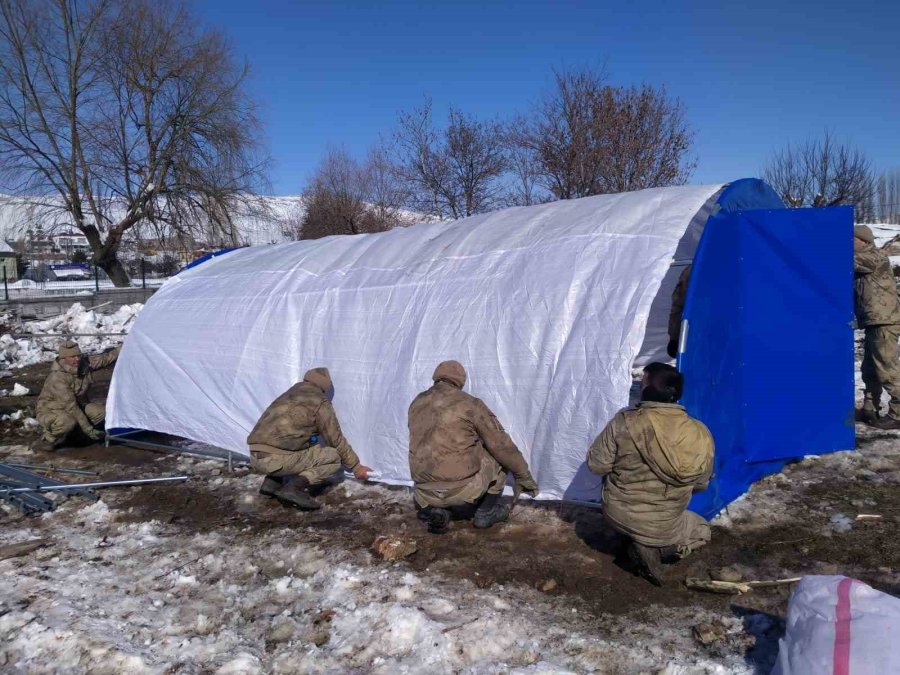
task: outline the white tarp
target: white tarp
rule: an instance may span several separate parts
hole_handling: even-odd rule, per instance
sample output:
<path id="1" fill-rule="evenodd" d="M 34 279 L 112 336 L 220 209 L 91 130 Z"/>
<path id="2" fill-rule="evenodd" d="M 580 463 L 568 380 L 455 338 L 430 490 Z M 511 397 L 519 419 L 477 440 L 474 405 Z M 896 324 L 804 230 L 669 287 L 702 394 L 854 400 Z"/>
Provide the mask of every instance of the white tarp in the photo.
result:
<path id="1" fill-rule="evenodd" d="M 841 576 L 806 576 L 801 580 L 790 599 L 786 624 L 786 636 L 780 640 L 779 657 L 771 675 L 818 675 L 822 674 L 849 675 L 880 675 L 900 672 L 900 650 L 897 646 L 900 635 L 900 599 L 878 591 L 857 580 Z"/>
<path id="2" fill-rule="evenodd" d="M 313 366 L 328 366 L 336 387 L 334 403 L 345 434 L 364 463 L 377 469 L 388 482 L 408 482 L 407 409 L 414 396 L 431 385 L 431 374 L 440 360 L 459 359 L 470 373 L 466 390 L 481 398 L 493 409 L 529 461 L 545 498 L 596 498 L 598 482 L 582 467 L 589 444 L 616 411 L 627 404 L 633 364 L 643 341 L 650 307 L 689 223 L 721 185 L 663 188 L 504 210 L 448 223 L 433 223 L 371 235 L 350 236 L 243 249 L 206 262 L 173 278 L 150 299 L 131 332 L 115 371 L 109 398 L 107 427 L 158 430 L 247 454 L 246 437 L 265 407 Z"/>

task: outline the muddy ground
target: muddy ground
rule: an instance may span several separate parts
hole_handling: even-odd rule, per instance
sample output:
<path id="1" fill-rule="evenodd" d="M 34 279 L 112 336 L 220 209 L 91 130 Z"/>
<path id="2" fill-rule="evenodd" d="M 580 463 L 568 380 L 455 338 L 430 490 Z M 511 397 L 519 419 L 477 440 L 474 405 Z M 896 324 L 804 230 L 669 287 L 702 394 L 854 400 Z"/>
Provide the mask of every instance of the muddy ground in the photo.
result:
<path id="1" fill-rule="evenodd" d="M 123 522 L 159 521 L 186 533 L 231 532 L 247 538 L 289 527 L 304 541 L 358 552 L 363 563 L 375 537 L 386 533 L 414 538 L 419 549 L 402 563 L 414 572 L 426 572 L 448 581 L 466 579 L 480 588 L 526 586 L 550 595 L 565 597 L 598 634 L 611 636 L 619 622 L 609 618 L 628 614 L 638 620 L 662 607 L 698 607 L 740 617 L 763 613 L 772 619 L 769 630 L 747 642 L 747 658 L 761 673 L 770 668 L 782 627 L 791 585 L 736 597 L 690 591 L 683 583 L 686 577 L 708 578 L 711 572 L 730 566 L 746 579 L 775 579 L 814 573 L 851 575 L 893 595 L 900 595 L 900 435 L 859 429 L 859 453 L 839 453 L 845 457 L 804 460 L 763 481 L 714 528 L 713 543 L 682 563 L 667 568 L 667 584 L 659 589 L 634 576 L 617 557 L 618 537 L 606 527 L 596 510 L 545 503 L 517 505 L 509 522 L 486 532 L 459 521 L 445 536 L 430 536 L 416 517 L 406 488 L 378 488 L 381 498 L 334 483 L 319 496 L 325 507 L 314 513 L 299 513 L 255 494 L 256 479 L 242 466 L 229 473 L 226 465 L 131 448 L 91 445 L 48 454 L 17 448 L 11 453 L 30 463 L 95 470 L 104 480 L 190 473 L 189 483 L 106 491 L 103 498 Z M 48 365 L 22 369 L 0 383 L 4 389 L 19 381 L 31 390 L 31 396 L 0 399 L 0 410 L 25 409 L 30 417 Z M 0 422 L 0 442 L 7 446 L 29 444 L 37 435 L 17 421 Z M 109 374 L 98 378 L 97 394 L 103 394 Z M 855 521 L 859 513 L 881 517 Z M 0 522 L 18 516 L 3 513 Z M 715 650 L 715 645 L 696 648 Z"/>

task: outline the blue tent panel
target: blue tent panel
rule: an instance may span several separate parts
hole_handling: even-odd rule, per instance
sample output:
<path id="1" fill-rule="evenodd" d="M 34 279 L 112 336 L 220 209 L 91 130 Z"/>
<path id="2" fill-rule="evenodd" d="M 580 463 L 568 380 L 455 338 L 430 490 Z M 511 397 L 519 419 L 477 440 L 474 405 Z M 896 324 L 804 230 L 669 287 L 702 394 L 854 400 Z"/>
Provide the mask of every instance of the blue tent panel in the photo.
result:
<path id="1" fill-rule="evenodd" d="M 780 209 L 785 208 L 783 201 L 769 184 L 762 180 L 754 178 L 744 178 L 729 183 L 722 191 L 716 201 L 717 208 L 716 213 L 764 209 Z"/>
<path id="2" fill-rule="evenodd" d="M 181 271 L 187 270 L 197 266 L 211 259 L 232 251 L 236 250 L 241 247 L 232 247 L 221 249 L 205 255 L 189 263 L 183 267 Z"/>
<path id="3" fill-rule="evenodd" d="M 691 414 L 707 423 L 716 441 L 715 475 L 708 491 L 695 496 L 690 508 L 708 517 L 746 491 L 755 480 L 779 470 L 786 461 L 808 455 L 854 448 L 853 406 L 852 209 L 841 207 L 832 209 L 762 210 L 720 213 L 709 219 L 697 253 L 684 315 L 686 333 L 679 365 L 686 378 L 685 404 Z"/>

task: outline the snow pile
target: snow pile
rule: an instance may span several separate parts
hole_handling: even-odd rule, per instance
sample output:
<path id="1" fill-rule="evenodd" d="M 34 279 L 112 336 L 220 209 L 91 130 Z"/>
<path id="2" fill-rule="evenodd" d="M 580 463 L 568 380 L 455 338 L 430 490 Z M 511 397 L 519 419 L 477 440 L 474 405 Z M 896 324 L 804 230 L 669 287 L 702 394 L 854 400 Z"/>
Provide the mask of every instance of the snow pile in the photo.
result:
<path id="1" fill-rule="evenodd" d="M 30 391 L 26 386 L 16 382 L 12 390 L 8 390 L 6 389 L 0 390 L 0 397 L 18 397 L 25 396 L 29 395 Z"/>
<path id="2" fill-rule="evenodd" d="M 884 223 L 864 223 L 872 230 L 875 240 L 875 245 L 880 248 L 884 248 L 888 244 L 897 240 L 900 238 L 900 224 Z"/>
<path id="3" fill-rule="evenodd" d="M 135 317 L 144 306 L 139 303 L 121 306 L 115 313 L 105 314 L 84 308 L 80 303 L 75 303 L 62 315 L 39 321 L 28 321 L 15 328 L 16 333 L 33 333 L 37 335 L 56 334 L 65 336 L 78 335 L 72 338 L 85 352 L 96 353 L 121 345 L 122 338 L 111 334 L 128 332 Z M 0 336 L 0 368 L 18 368 L 55 359 L 61 337 L 44 337 L 14 338 L 8 333 Z M 10 324 L 10 316 L 0 316 L 0 323 Z"/>

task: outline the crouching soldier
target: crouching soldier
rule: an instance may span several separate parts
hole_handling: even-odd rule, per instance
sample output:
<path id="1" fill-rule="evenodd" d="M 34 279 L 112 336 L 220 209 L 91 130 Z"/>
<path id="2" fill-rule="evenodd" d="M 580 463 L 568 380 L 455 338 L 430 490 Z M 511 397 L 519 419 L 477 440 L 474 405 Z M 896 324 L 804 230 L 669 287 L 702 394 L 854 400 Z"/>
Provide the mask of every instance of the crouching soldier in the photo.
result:
<path id="1" fill-rule="evenodd" d="M 864 354 L 861 371 L 864 384 L 864 400 L 862 409 L 857 412 L 857 420 L 883 429 L 900 430 L 900 349 L 897 344 L 900 337 L 900 300 L 889 259 L 886 254 L 875 246 L 873 233 L 868 226 L 855 226 L 854 238 L 855 311 L 858 327 L 865 331 Z M 891 396 L 886 417 L 881 416 L 881 399 L 883 390 Z"/>
<path id="2" fill-rule="evenodd" d="M 283 503 L 304 510 L 317 510 L 321 505 L 306 491 L 311 487 L 319 486 L 344 466 L 352 470 L 356 479 L 365 480 L 371 470 L 363 465 L 343 435 L 331 401 L 335 393 L 328 368 L 314 368 L 306 373 L 303 379 L 273 401 L 263 413 L 247 440 L 250 449 L 252 469 L 266 475 L 259 491 L 264 496 L 276 498 Z"/>
<path id="3" fill-rule="evenodd" d="M 102 429 L 105 416 L 105 400 L 91 400 L 91 389 L 94 371 L 111 366 L 115 363 L 120 352 L 119 348 L 105 354 L 91 356 L 83 355 L 77 343 L 67 340 L 59 348 L 58 356 L 42 389 L 36 407 L 36 417 L 43 429 L 43 440 L 52 450 L 62 446 L 71 432 L 78 428 L 90 439 L 96 441 L 102 439 L 104 434 Z"/>
<path id="4" fill-rule="evenodd" d="M 661 562 L 673 562 L 707 543 L 711 534 L 710 526 L 701 516 L 686 510 L 693 493 L 705 490 L 713 469 L 714 442 L 708 430 L 701 422 L 690 417 L 677 402 L 682 396 L 683 377 L 673 366 L 654 362 L 645 369 L 642 384 L 641 404 L 618 413 L 593 443 L 588 454 L 588 465 L 591 471 L 606 478 L 602 494 L 605 517 L 612 527 L 628 537 L 628 555 L 638 572 L 652 583 L 660 586 Z"/>
<path id="5" fill-rule="evenodd" d="M 508 471 L 515 476 L 517 495 L 521 490 L 535 496 L 539 489 L 524 458 L 492 412 L 482 401 L 462 391 L 466 378 L 466 372 L 462 365 L 454 360 L 439 364 L 433 375 L 434 386 L 414 398 L 408 413 L 410 470 L 415 486 L 414 498 L 422 518 L 428 522 L 430 532 L 439 534 L 448 531 L 451 517 L 472 517 L 475 528 L 487 528 L 508 518 L 511 507 L 500 502 Z"/>

